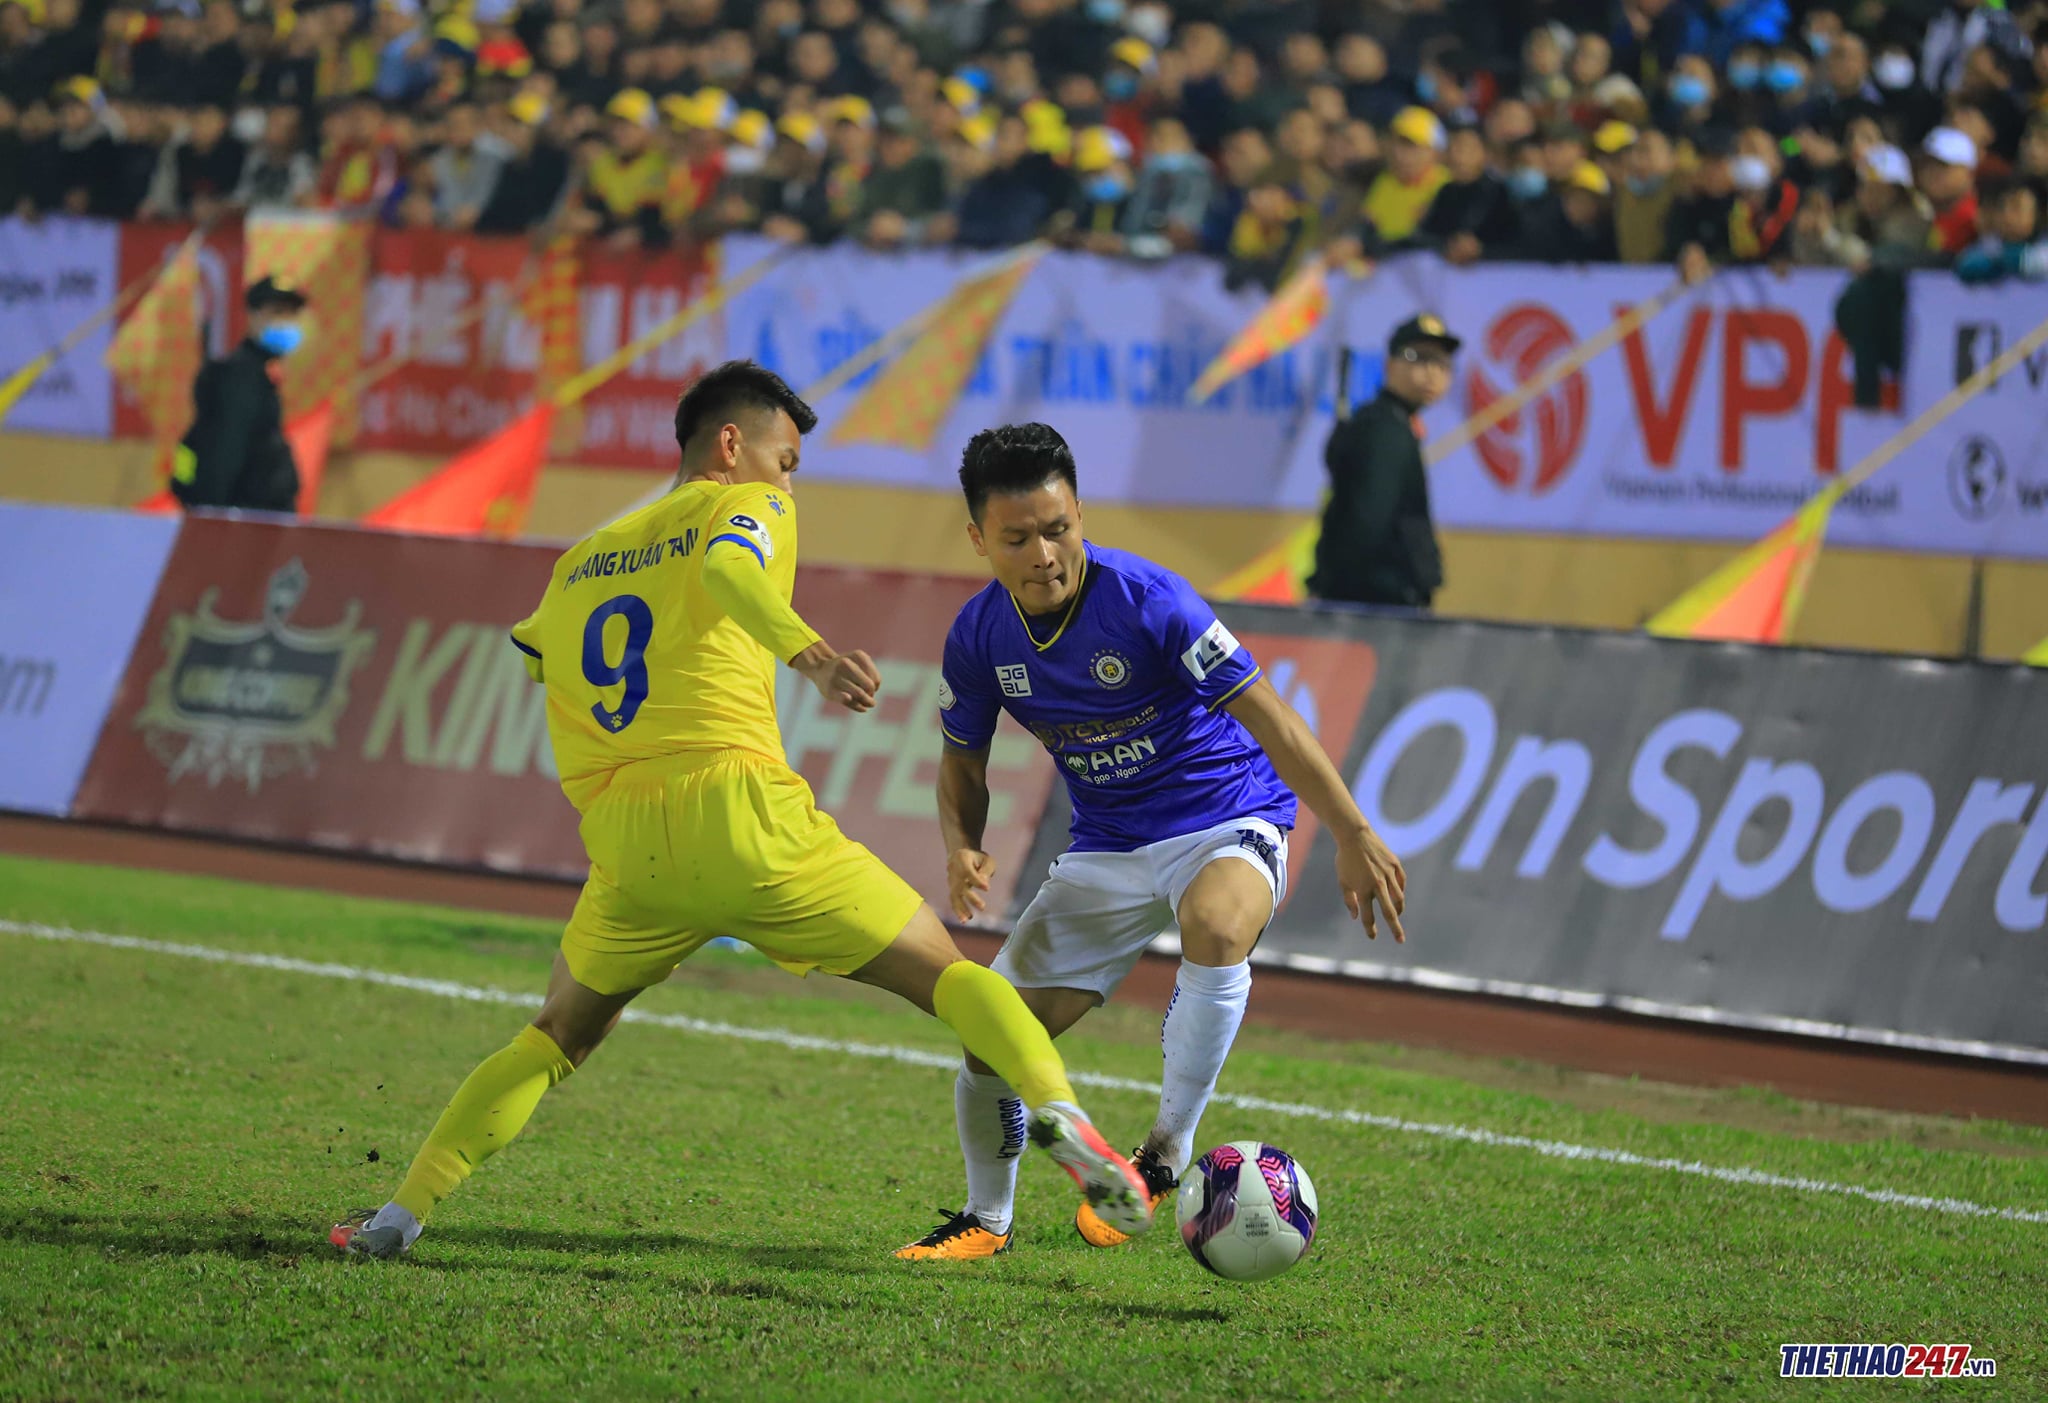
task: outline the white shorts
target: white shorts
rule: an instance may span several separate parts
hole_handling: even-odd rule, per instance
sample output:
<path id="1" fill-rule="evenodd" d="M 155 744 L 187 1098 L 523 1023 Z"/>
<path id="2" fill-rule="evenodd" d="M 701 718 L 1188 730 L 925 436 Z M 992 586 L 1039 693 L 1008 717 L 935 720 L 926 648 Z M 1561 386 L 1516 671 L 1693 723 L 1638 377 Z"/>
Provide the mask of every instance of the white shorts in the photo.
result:
<path id="1" fill-rule="evenodd" d="M 991 967 L 1019 988 L 1057 987 L 1090 990 L 1106 1001 L 1156 938 L 1178 934 L 1176 915 L 1181 899 L 1200 871 L 1214 861 L 1241 858 L 1266 877 L 1273 890 L 1275 911 L 1286 892 L 1287 834 L 1264 819 L 1246 817 L 1127 852 L 1066 853 L 1052 863 L 1048 878 L 1028 905 Z"/>

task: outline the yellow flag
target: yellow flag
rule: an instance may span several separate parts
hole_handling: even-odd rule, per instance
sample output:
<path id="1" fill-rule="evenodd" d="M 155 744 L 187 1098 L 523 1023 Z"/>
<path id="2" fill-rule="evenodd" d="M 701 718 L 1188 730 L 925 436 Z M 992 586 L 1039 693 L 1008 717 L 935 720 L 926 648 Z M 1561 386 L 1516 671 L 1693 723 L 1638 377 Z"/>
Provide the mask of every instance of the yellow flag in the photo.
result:
<path id="1" fill-rule="evenodd" d="M 1327 266 L 1321 258 L 1311 259 L 1287 281 L 1205 370 L 1189 392 L 1189 403 L 1201 405 L 1225 384 L 1304 339 L 1323 321 L 1328 305 Z"/>
<path id="2" fill-rule="evenodd" d="M 865 442 L 888 444 L 926 451 L 958 401 L 993 331 L 1041 255 L 1034 252 L 957 286 L 901 355 L 879 375 L 841 417 L 827 439 L 834 444 Z"/>
<path id="3" fill-rule="evenodd" d="M 1205 593 L 1208 598 L 1235 601 L 1278 603 L 1297 603 L 1306 598 L 1306 584 L 1313 569 L 1320 522 L 1313 518 L 1293 530 L 1289 535 L 1216 583 Z"/>
<path id="4" fill-rule="evenodd" d="M 2048 638 L 2044 638 L 2022 656 L 2020 661 L 2038 667 L 2048 667 Z"/>
<path id="5" fill-rule="evenodd" d="M 341 446 L 353 442 L 371 248 L 369 227 L 331 215 L 294 212 L 252 215 L 245 227 L 244 278 L 252 284 L 267 276 L 296 287 L 308 300 L 306 322 L 310 333 L 303 350 L 282 362 L 281 392 L 287 418 L 298 417 L 331 400 L 334 414 L 333 440 Z"/>
<path id="6" fill-rule="evenodd" d="M 1652 617 L 1644 627 L 1657 636 L 1776 643 L 1784 642 L 1796 622 L 1810 577 L 1822 549 L 1830 514 L 1849 484 L 1838 478 L 1786 521 Z"/>
<path id="7" fill-rule="evenodd" d="M 35 357 L 10 376 L 4 383 L 0 383 L 0 424 L 4 422 L 10 411 L 53 361 L 51 355 L 46 352 Z"/>
<path id="8" fill-rule="evenodd" d="M 168 475 L 168 452 L 185 433 L 193 414 L 192 389 L 203 359 L 197 301 L 200 287 L 198 244 L 189 240 L 164 267 L 117 330 L 106 354 L 106 363 L 133 398 L 139 401 L 150 426 L 160 471 Z"/>

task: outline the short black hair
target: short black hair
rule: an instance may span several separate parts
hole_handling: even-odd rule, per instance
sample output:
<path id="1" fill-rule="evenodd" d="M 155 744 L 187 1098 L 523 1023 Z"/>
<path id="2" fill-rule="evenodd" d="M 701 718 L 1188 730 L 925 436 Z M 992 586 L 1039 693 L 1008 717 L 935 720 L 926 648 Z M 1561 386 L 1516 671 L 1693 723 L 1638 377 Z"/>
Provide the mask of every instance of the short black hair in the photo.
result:
<path id="1" fill-rule="evenodd" d="M 958 476 L 973 521 L 980 522 L 990 495 L 1029 493 L 1057 477 L 1078 495 L 1077 471 L 1070 446 L 1052 426 L 1036 422 L 1002 426 L 979 432 L 967 443 Z"/>
<path id="2" fill-rule="evenodd" d="M 817 424 L 817 414 L 775 373 L 750 360 L 732 360 L 721 364 L 703 374 L 680 396 L 675 415 L 675 432 L 679 450 L 686 455 L 692 438 L 705 426 L 721 427 L 743 411 L 786 411 L 800 434 L 808 434 Z"/>

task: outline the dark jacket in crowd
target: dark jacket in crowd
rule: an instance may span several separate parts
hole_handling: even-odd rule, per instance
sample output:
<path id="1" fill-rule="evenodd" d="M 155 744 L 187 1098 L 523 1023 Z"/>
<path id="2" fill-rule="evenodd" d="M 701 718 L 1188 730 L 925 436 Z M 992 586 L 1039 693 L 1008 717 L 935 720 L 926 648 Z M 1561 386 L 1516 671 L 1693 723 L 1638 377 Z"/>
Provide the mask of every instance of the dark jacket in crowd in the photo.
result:
<path id="1" fill-rule="evenodd" d="M 1456 234 L 1472 234 L 1485 249 L 1513 243 L 1519 235 L 1519 215 L 1514 200 L 1501 178 L 1486 172 L 1473 182 L 1447 182 L 1436 194 L 1418 229 L 1417 244 L 1439 249 Z"/>
<path id="2" fill-rule="evenodd" d="M 507 161 L 474 227 L 478 233 L 521 233 L 539 225 L 554 210 L 570 172 L 569 154 L 551 143 L 537 142 L 526 157 Z"/>
<path id="3" fill-rule="evenodd" d="M 1426 607 L 1443 582 L 1442 560 L 1431 520 L 1424 462 L 1413 422 L 1414 408 L 1384 388 L 1376 399 L 1333 430 L 1324 457 L 1331 477 L 1331 496 L 1324 513 L 1309 590 L 1315 597 L 1338 602 Z"/>
<path id="4" fill-rule="evenodd" d="M 1037 236 L 1056 207 L 1045 182 L 1027 160 L 1013 166 L 991 170 L 967 186 L 958 211 L 958 242 L 965 247 L 991 249 L 1027 242 Z"/>
<path id="5" fill-rule="evenodd" d="M 194 386 L 195 417 L 181 448 L 172 490 L 186 507 L 236 508 L 288 513 L 295 511 L 300 482 L 292 452 L 284 433 L 281 397 L 270 376 L 271 353 L 247 338 L 228 355 L 204 366 Z"/>

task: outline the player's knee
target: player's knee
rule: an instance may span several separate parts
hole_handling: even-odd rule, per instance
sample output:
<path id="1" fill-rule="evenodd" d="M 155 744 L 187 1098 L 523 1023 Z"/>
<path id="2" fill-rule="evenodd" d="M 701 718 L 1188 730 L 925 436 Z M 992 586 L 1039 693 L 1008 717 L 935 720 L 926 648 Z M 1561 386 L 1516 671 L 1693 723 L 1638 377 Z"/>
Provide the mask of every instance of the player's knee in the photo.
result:
<path id="1" fill-rule="evenodd" d="M 1249 957 L 1270 917 L 1272 904 L 1269 892 L 1222 891 L 1208 894 L 1203 901 L 1184 901 L 1179 919 L 1184 956 L 1199 964 L 1222 966 L 1240 963 Z"/>

